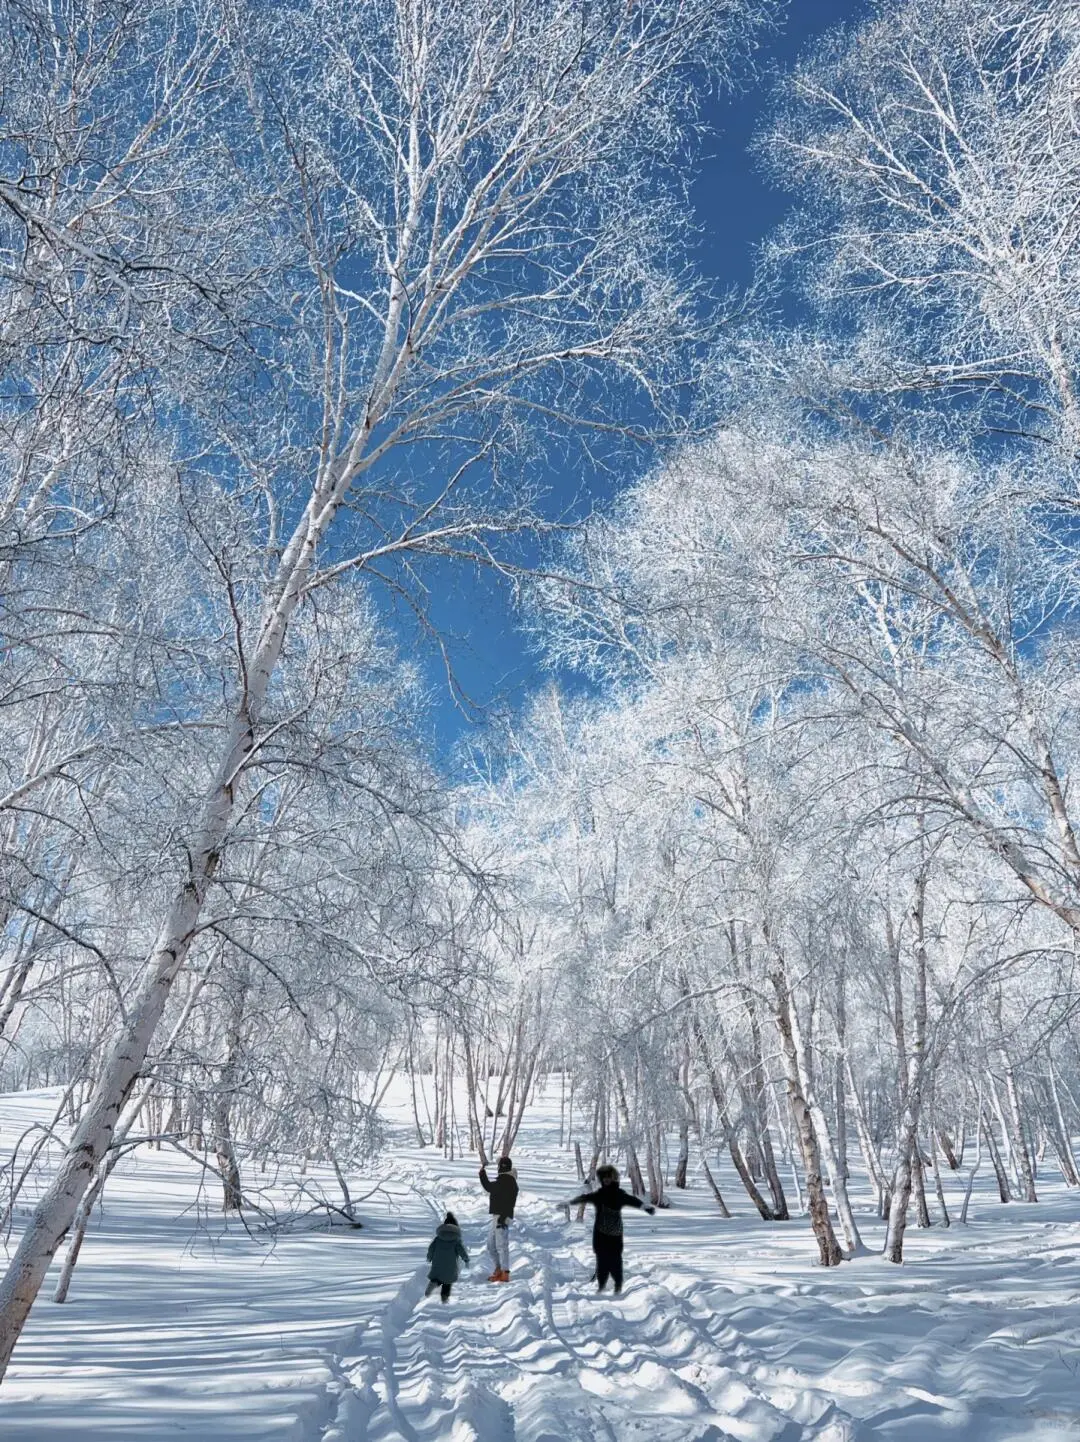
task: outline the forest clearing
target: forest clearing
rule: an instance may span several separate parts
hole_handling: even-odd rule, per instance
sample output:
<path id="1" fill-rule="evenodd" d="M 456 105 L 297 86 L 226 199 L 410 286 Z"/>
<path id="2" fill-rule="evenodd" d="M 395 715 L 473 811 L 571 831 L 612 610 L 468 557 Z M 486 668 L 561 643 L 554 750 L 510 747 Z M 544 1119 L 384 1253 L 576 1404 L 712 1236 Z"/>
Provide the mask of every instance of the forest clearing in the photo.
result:
<path id="1" fill-rule="evenodd" d="M 1080 0 L 0 0 L 0 1428 L 4 1436 L 324 1442 L 689 1442 L 956 1436 L 979 1442 L 1080 1437 L 1077 1342 L 1080 1060 Z"/>
<path id="2" fill-rule="evenodd" d="M 483 1199 L 470 1158 L 453 1162 L 414 1144 L 405 1086 L 392 1087 L 386 1104 L 395 1136 L 379 1174 L 385 1189 L 363 1205 L 360 1232 L 311 1217 L 305 1230 L 249 1234 L 235 1218 L 227 1224 L 188 1160 L 148 1149 L 121 1168 L 80 1263 L 73 1303 L 36 1312 L 4 1390 L 4 1437 L 14 1442 L 186 1437 L 206 1442 L 373 1442 L 397 1438 L 473 1442 L 616 1439 L 709 1442 L 855 1442 L 870 1437 L 998 1442 L 1066 1442 L 1080 1433 L 1076 1404 L 1080 1301 L 1080 1201 L 1051 1177 L 1038 1207 L 1000 1204 L 990 1168 L 976 1178 L 968 1225 L 918 1232 L 900 1271 L 871 1254 L 836 1272 L 814 1266 L 803 1223 L 764 1223 L 746 1201 L 724 1222 L 700 1177 L 666 1209 L 628 1224 L 628 1278 L 622 1298 L 594 1296 L 586 1227 L 565 1220 L 558 1205 L 576 1186 L 572 1149 L 559 1146 L 558 1080 L 550 1077 L 527 1112 L 516 1158 L 522 1187 L 511 1283 L 493 1298 L 483 1251 Z M 436 1213 L 450 1206 L 462 1220 L 474 1263 L 447 1309 L 424 1297 L 424 1249 Z M 5 1130 L 43 1112 L 47 1097 L 0 1109 Z M 860 1221 L 872 1246 L 884 1240 L 860 1187 Z M 967 1174 L 948 1181 L 947 1200 L 956 1211 Z M 730 1164 L 719 1171 L 724 1186 L 739 1185 Z"/>

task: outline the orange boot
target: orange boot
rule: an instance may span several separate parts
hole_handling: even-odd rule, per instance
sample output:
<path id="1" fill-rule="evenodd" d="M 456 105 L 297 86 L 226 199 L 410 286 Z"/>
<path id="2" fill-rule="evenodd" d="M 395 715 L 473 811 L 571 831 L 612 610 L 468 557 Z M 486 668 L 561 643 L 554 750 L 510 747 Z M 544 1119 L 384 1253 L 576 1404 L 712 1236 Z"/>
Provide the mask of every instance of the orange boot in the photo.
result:
<path id="1" fill-rule="evenodd" d="M 504 1273 L 500 1267 L 496 1267 L 495 1271 L 488 1277 L 487 1281 L 494 1283 L 501 1282 L 509 1278 L 509 1273 Z"/>

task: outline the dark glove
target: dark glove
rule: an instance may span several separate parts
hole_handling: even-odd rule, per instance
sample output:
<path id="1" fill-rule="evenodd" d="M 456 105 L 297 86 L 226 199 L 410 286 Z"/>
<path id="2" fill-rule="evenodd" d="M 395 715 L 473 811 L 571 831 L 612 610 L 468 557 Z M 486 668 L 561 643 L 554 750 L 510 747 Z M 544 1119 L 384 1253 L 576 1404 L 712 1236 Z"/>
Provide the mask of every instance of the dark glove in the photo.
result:
<path id="1" fill-rule="evenodd" d="M 647 1214 L 651 1215 L 655 1214 L 656 1208 L 650 1204 L 645 1207 Z"/>

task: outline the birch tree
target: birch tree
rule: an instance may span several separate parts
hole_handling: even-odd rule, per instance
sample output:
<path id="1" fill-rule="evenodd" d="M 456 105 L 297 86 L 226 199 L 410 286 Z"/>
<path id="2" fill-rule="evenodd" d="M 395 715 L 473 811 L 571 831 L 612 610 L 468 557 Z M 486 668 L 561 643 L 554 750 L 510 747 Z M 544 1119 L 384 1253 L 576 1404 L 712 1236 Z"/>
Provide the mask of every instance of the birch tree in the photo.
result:
<path id="1" fill-rule="evenodd" d="M 265 720 L 275 675 L 294 616 L 335 578 L 385 575 L 408 592 L 423 561 L 459 556 L 488 561 L 494 539 L 529 520 L 527 487 L 497 484 L 532 420 L 571 426 L 622 410 L 631 431 L 641 416 L 672 414 L 673 390 L 689 376 L 697 306 L 694 290 L 666 266 L 683 221 L 658 182 L 657 160 L 678 145 L 693 66 L 717 68 L 759 12 L 750 4 L 604 5 L 585 11 L 570 3 L 504 7 L 458 0 L 354 6 L 326 0 L 314 7 L 217 14 L 212 116 L 222 137 L 212 152 L 234 178 L 208 199 L 211 214 L 242 214 L 241 254 L 271 257 L 235 286 L 253 358 L 246 416 L 215 405 L 212 394 L 173 392 L 190 410 L 172 443 L 202 426 L 232 481 L 241 523 L 263 536 L 265 564 L 244 586 L 229 587 L 236 666 L 215 720 L 218 749 L 207 755 L 206 784 L 180 848 L 185 859 L 59 1172 L 36 1208 L 0 1288 L 0 1359 L 6 1364 L 49 1263 L 109 1142 L 203 919 L 207 897 L 249 793 L 249 771 L 274 732 Z M 46 230 L 47 192 L 18 196 L 30 229 Z M 121 155 L 102 106 L 96 117 Z M 85 42 L 74 26 L 71 47 L 80 56 Z"/>

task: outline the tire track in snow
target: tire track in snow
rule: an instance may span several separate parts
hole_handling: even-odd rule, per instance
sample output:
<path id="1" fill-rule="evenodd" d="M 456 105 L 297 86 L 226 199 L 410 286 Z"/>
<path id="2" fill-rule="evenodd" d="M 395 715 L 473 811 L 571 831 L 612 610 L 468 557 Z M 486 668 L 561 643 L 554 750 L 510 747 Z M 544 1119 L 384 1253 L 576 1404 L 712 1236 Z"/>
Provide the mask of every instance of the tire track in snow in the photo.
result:
<path id="1" fill-rule="evenodd" d="M 859 1424 L 809 1379 L 769 1363 L 767 1354 L 754 1347 L 725 1307 L 711 1308 L 707 1298 L 724 1289 L 677 1290 L 661 1263 L 638 1262 L 621 1298 L 595 1298 L 579 1234 L 565 1224 L 519 1222 L 515 1228 L 513 1281 L 499 1287 L 478 1281 L 486 1262 L 478 1248 L 472 1277 L 456 1286 L 450 1305 L 423 1298 L 427 1267 L 418 1266 L 363 1335 L 367 1348 L 343 1365 L 336 1413 L 321 1442 L 810 1442 L 852 1442 Z M 445 1211 L 444 1200 L 474 1225 L 475 1195 L 463 1185 L 441 1183 L 429 1174 L 429 1184 L 413 1185 L 435 1213 Z"/>
<path id="2" fill-rule="evenodd" d="M 354 1368 L 333 1424 L 323 1434 L 323 1442 L 621 1442 L 805 1442 L 850 1442 L 854 1421 L 840 1414 L 832 1399 L 804 1388 L 792 1408 L 780 1404 L 785 1388 L 761 1387 L 761 1359 L 746 1355 L 725 1357 L 715 1330 L 730 1330 L 722 1316 L 710 1327 L 710 1315 L 665 1285 L 648 1266 L 632 1279 L 621 1298 L 594 1299 L 566 1229 L 525 1225 L 518 1228 L 514 1279 L 508 1286 L 461 1284 L 448 1308 L 435 1299 L 423 1306 L 424 1268 L 403 1284 L 378 1321 L 371 1353 Z"/>
<path id="3" fill-rule="evenodd" d="M 374 1335 L 367 1355 L 349 1368 L 334 1420 L 322 1433 L 322 1442 L 429 1442 L 448 1437 L 455 1442 L 514 1442 L 513 1411 L 492 1390 L 469 1374 L 491 1352 L 492 1338 L 483 1328 L 467 1330 L 456 1325 L 455 1306 L 444 1308 L 437 1298 L 425 1301 L 426 1267 L 420 1267 L 399 1289 L 369 1332 Z"/>
<path id="4" fill-rule="evenodd" d="M 695 1315 L 689 1304 L 657 1278 L 655 1267 L 645 1266 L 627 1283 L 621 1300 L 606 1302 L 575 1291 L 558 1301 L 567 1318 L 561 1327 L 569 1342 L 586 1356 L 582 1382 L 607 1396 L 621 1419 L 619 1438 L 625 1436 L 759 1439 L 763 1442 L 793 1442 L 804 1437 L 804 1427 L 773 1406 L 757 1389 L 743 1382 L 733 1389 L 734 1369 L 721 1364 L 721 1351 L 705 1320 Z M 642 1407 L 646 1427 L 634 1429 L 634 1415 Z M 571 1326 L 584 1335 L 580 1343 L 570 1333 Z M 657 1409 L 652 1399 L 662 1398 L 662 1407 Z"/>
<path id="5" fill-rule="evenodd" d="M 368 1348 L 366 1356 L 350 1365 L 343 1361 L 343 1350 L 336 1353 L 330 1365 L 339 1383 L 338 1399 L 333 1420 L 321 1431 L 322 1442 L 352 1442 L 367 1437 L 371 1419 L 381 1405 L 381 1399 L 376 1390 L 380 1377 L 389 1374 L 388 1388 L 392 1388 L 396 1358 L 395 1327 L 398 1336 L 408 1325 L 409 1319 L 423 1290 L 420 1269 L 403 1283 L 376 1322 L 351 1334 L 364 1342 L 377 1328 L 380 1345 Z"/>

